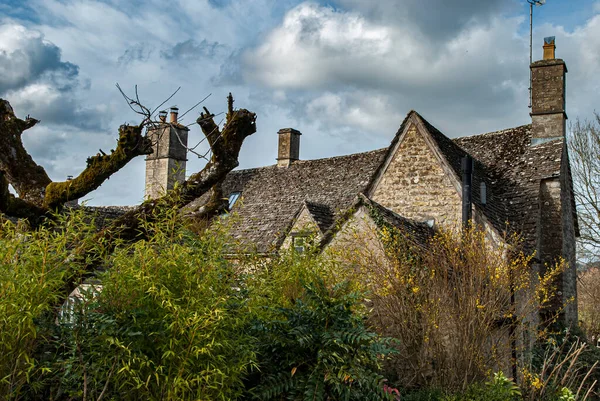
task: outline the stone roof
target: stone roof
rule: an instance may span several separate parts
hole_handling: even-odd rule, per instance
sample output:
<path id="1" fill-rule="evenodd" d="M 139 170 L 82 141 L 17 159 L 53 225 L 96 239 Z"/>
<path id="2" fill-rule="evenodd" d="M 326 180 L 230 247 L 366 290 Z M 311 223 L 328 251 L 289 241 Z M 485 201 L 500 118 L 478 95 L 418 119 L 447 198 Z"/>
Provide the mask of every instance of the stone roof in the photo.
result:
<path id="1" fill-rule="evenodd" d="M 356 205 L 358 194 L 367 193 L 389 152 L 393 150 L 408 120 L 408 115 L 388 148 L 344 156 L 313 160 L 300 160 L 285 168 L 273 166 L 231 171 L 223 182 L 223 192 L 227 196 L 234 192 L 241 192 L 242 196 L 232 209 L 239 217 L 230 234 L 246 249 L 264 254 L 277 250 L 290 230 L 299 211 L 305 206 L 323 233 L 331 231 L 333 225 L 350 208 Z M 531 124 L 495 132 L 450 139 L 415 112 L 411 112 L 419 117 L 453 170 L 460 178 L 461 158 L 468 153 L 474 158 L 473 202 L 500 234 L 506 231 L 508 222 L 512 230 L 521 232 L 530 248 L 535 246 L 540 180 L 559 176 L 564 143 L 561 139 L 530 147 Z M 101 226 L 127 211 L 127 207 L 86 207 L 97 216 L 97 224 Z M 369 200 L 392 225 L 414 232 L 407 220 Z M 479 189 L 481 181 L 486 183 L 487 201 L 484 206 L 481 202 Z M 208 193 L 188 206 L 193 209 L 206 202 Z"/>
<path id="2" fill-rule="evenodd" d="M 313 218 L 317 224 L 321 232 L 323 233 L 329 228 L 330 228 L 334 221 L 334 212 L 331 207 L 325 204 L 317 203 L 309 201 L 305 201 L 306 208 Z"/>
<path id="3" fill-rule="evenodd" d="M 432 237 L 434 236 L 435 232 L 433 228 L 424 223 L 411 220 L 404 217 L 386 208 L 374 201 L 361 194 L 360 196 L 363 204 L 368 208 L 370 216 L 372 217 L 376 224 L 381 225 L 380 222 L 391 226 L 399 230 L 399 232 L 403 233 L 408 240 L 421 247 L 426 247 Z"/>
<path id="4" fill-rule="evenodd" d="M 475 175 L 486 182 L 488 199 L 487 205 L 477 205 L 500 232 L 508 231 L 521 233 L 529 251 L 535 249 L 537 220 L 538 221 L 540 180 L 559 177 L 565 140 L 560 139 L 533 146 L 531 146 L 531 124 L 510 129 L 469 137 L 458 138 L 454 141 L 477 160 Z M 478 173 L 477 165 L 481 166 Z"/>
<path id="5" fill-rule="evenodd" d="M 230 234 L 245 249 L 262 253 L 269 253 L 278 249 L 291 227 L 295 217 L 305 203 L 309 211 L 323 233 L 347 209 L 352 206 L 358 194 L 364 191 L 374 173 L 381 163 L 386 149 L 382 149 L 368 152 L 316 160 L 299 160 L 286 167 L 271 166 L 230 172 L 223 183 L 223 191 L 226 196 L 234 192 L 242 192 L 241 197 L 232 208 L 240 224 L 233 224 Z M 208 193 L 192 203 L 192 209 L 208 200 Z"/>
<path id="6" fill-rule="evenodd" d="M 298 212 L 305 204 L 322 232 L 326 232 L 347 208 L 352 207 L 359 193 L 366 193 L 387 154 L 393 150 L 407 122 L 407 116 L 388 148 L 362 153 L 325 159 L 297 161 L 287 168 L 280 168 L 275 165 L 266 167 L 232 171 L 223 183 L 223 190 L 226 195 L 236 192 L 242 192 L 241 200 L 233 207 L 239 218 L 231 234 L 246 247 L 261 253 L 273 252 L 280 246 L 291 227 Z M 474 158 L 473 201 L 499 233 L 504 233 L 507 221 L 514 230 L 522 231 L 528 243 L 534 246 L 540 179 L 559 176 L 563 141 L 558 140 L 530 147 L 531 124 L 505 130 L 462 138 L 450 139 L 414 111 L 410 114 L 417 114 L 453 170 L 460 178 L 461 158 L 468 153 Z M 481 202 L 479 189 L 481 182 L 485 182 L 487 190 L 487 201 L 484 206 Z M 196 205 L 203 204 L 208 197 L 204 196 L 195 201 Z M 389 211 L 383 214 L 392 219 Z M 396 223 L 402 225 L 399 219 Z"/>

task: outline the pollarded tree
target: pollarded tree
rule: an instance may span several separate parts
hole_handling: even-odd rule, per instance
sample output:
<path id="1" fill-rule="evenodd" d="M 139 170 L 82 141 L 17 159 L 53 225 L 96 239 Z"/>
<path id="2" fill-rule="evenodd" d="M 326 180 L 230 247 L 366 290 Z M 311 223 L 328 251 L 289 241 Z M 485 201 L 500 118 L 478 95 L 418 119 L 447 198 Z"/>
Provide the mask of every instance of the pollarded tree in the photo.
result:
<path id="1" fill-rule="evenodd" d="M 152 143 L 144 130 L 158 122 L 153 120 L 153 112 L 141 104 L 136 92 L 136 99 L 128 97 L 122 92 L 132 109 L 143 118 L 139 125 L 124 125 L 119 128 L 118 146 L 109 154 L 101 153 L 88 158 L 86 168 L 72 180 L 61 182 L 52 181 L 43 167 L 37 164 L 25 149 L 22 140 L 23 133 L 40 122 L 28 115 L 24 120 L 17 117 L 8 101 L 0 99 L 0 213 L 14 217 L 27 219 L 34 228 L 45 222 L 54 211 L 60 210 L 69 201 L 83 197 L 100 186 L 103 182 L 138 156 L 150 154 L 152 150 Z M 238 158 L 244 139 L 256 131 L 256 115 L 245 109 L 233 109 L 233 97 L 229 94 L 227 112 L 224 125 L 220 127 L 214 120 L 215 116 L 205 108 L 197 120 L 212 153 L 203 169 L 192 175 L 173 192 L 160 199 L 146 201 L 117 219 L 98 233 L 96 240 L 106 245 L 104 251 L 112 249 L 117 241 L 135 241 L 146 237 L 143 221 L 151 220 L 160 207 L 181 207 L 212 189 L 212 197 L 205 207 L 196 212 L 198 216 L 213 217 L 222 203 L 219 185 L 230 171 L 239 165 Z M 87 276 L 92 274 L 102 257 L 95 248 L 82 244 L 74 249 L 73 257 L 82 260 L 84 267 L 83 274 L 69 281 L 64 290 L 65 297 Z M 19 196 L 17 198 L 9 192 L 9 183 Z"/>

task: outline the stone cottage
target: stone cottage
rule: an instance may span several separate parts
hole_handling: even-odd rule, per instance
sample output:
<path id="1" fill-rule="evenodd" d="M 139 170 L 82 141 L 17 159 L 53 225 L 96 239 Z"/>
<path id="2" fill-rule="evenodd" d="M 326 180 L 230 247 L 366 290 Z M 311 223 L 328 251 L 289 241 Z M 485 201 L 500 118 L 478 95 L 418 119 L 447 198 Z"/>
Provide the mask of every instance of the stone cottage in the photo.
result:
<path id="1" fill-rule="evenodd" d="M 554 38 L 545 38 L 543 59 L 531 64 L 532 84 L 531 124 L 478 135 L 450 139 L 415 111 L 410 111 L 387 148 L 349 155 L 315 160 L 300 160 L 301 132 L 290 128 L 280 130 L 278 156 L 275 164 L 264 167 L 232 171 L 223 183 L 223 189 L 239 219 L 231 234 L 241 243 L 266 256 L 276 254 L 280 249 L 292 246 L 302 251 L 307 234 L 314 235 L 324 245 L 335 239 L 340 223 L 353 219 L 372 219 L 371 211 L 375 209 L 391 224 L 422 242 L 438 227 L 460 228 L 466 220 L 471 220 L 485 229 L 491 237 L 500 240 L 508 230 L 521 233 L 527 251 L 536 253 L 534 269 L 563 257 L 570 265 L 558 283 L 559 296 L 564 300 L 576 297 L 575 240 L 578 232 L 569 161 L 566 145 L 565 77 L 567 70 L 565 61 L 555 58 Z M 165 136 L 163 147 L 148 158 L 147 189 L 149 196 L 156 196 L 152 181 L 158 176 L 165 187 L 174 180 L 167 166 L 183 159 L 179 148 L 184 143 Z M 568 305 L 563 317 L 567 324 L 577 322 L 576 301 Z M 176 116 L 168 131 L 182 138 L 187 138 L 187 131 L 177 125 Z M 207 201 L 204 196 L 193 203 L 197 206 Z"/>

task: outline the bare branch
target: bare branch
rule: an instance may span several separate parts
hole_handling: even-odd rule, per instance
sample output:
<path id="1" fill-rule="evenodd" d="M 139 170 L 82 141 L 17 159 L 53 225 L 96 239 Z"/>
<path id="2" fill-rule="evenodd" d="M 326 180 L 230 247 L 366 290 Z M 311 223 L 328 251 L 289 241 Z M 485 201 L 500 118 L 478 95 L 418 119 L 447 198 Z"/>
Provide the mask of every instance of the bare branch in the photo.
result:
<path id="1" fill-rule="evenodd" d="M 212 94 L 208 94 L 207 96 L 190 108 L 189 109 L 179 116 L 179 120 L 180 120 L 187 114 L 198 106 L 209 98 Z"/>
<path id="2" fill-rule="evenodd" d="M 595 112 L 595 120 L 577 120 L 571 125 L 568 139 L 569 153 L 571 161 L 575 199 L 577 206 L 580 233 L 578 258 L 583 262 L 588 262 L 600 256 L 600 114 Z"/>

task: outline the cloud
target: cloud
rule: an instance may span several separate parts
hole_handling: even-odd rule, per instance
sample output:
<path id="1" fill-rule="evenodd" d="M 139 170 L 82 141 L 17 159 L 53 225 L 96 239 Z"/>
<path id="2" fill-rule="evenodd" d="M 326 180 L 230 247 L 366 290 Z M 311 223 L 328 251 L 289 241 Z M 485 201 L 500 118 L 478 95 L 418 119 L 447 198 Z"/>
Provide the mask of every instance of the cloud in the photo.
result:
<path id="1" fill-rule="evenodd" d="M 434 40 L 443 40 L 459 33 L 469 26 L 476 25 L 484 25 L 489 23 L 500 14 L 514 9 L 517 4 L 515 0 L 487 0 L 483 1 L 477 0 L 428 0 L 425 5 L 422 0 L 381 0 L 377 1 L 365 0 L 337 0 L 338 4 L 348 9 L 360 12 L 370 19 L 400 26 L 405 26 L 409 28 L 413 36 L 417 34 L 422 37 Z"/>
<path id="2" fill-rule="evenodd" d="M 392 133 L 390 120 L 414 108 L 450 136 L 474 134 L 528 123 L 528 37 L 520 36 L 525 18 L 504 15 L 505 6 L 497 2 L 480 2 L 464 13 L 464 24 L 451 27 L 440 27 L 447 35 L 433 38 L 414 28 L 427 26 L 425 17 L 416 17 L 412 1 L 390 1 L 372 2 L 349 0 L 340 2 L 347 7 L 337 9 L 312 3 L 303 3 L 287 12 L 281 23 L 266 35 L 263 42 L 243 54 L 242 72 L 246 83 L 256 83 L 265 90 L 285 92 L 292 115 L 299 121 L 309 119 L 325 130 L 335 130 L 334 121 L 338 121 L 338 127 L 354 128 L 356 135 L 373 135 L 373 131 Z M 565 58 L 569 67 L 567 107 L 575 115 L 590 114 L 595 92 L 600 91 L 600 81 L 595 78 L 600 70 L 600 15 L 596 15 L 570 33 L 560 26 L 541 26 L 533 33 L 536 38 L 551 35 L 557 36 L 557 55 Z M 404 25 L 399 21 L 391 21 L 382 10 L 404 5 L 413 23 Z M 468 1 L 450 2 L 432 1 L 429 7 L 452 15 L 451 6 L 466 10 Z M 541 56 L 541 40 L 534 44 L 534 59 Z"/>
<path id="3" fill-rule="evenodd" d="M 487 24 L 472 25 L 434 45 L 413 34 L 404 27 L 377 21 L 356 13 L 308 3 L 304 3 L 288 12 L 280 25 L 270 32 L 259 46 L 244 53 L 244 77 L 247 83 L 256 82 L 264 88 L 301 94 L 289 96 L 302 104 L 300 108 L 296 103 L 294 108 L 305 113 L 305 118 L 314 118 L 314 110 L 323 110 L 319 117 L 327 121 L 335 119 L 363 134 L 390 130 L 392 115 L 398 126 L 402 116 L 412 108 L 435 117 L 450 135 L 475 133 L 479 130 L 497 129 L 493 122 L 500 124 L 508 119 L 522 121 L 527 118 L 527 87 L 528 71 L 526 58 L 521 56 L 527 54 L 527 40 L 516 35 L 523 18 L 496 17 L 490 19 Z M 379 116 L 372 121 L 369 116 Z"/>
<path id="4" fill-rule="evenodd" d="M 0 95 L 8 90 L 19 89 L 33 81 L 42 80 L 52 81 L 58 88 L 66 90 L 78 76 L 79 70 L 76 65 L 61 60 L 61 50 L 55 45 L 45 40 L 40 32 L 30 30 L 21 25 L 11 24 L 0 25 Z"/>
<path id="5" fill-rule="evenodd" d="M 205 39 L 198 43 L 194 39 L 189 39 L 185 41 L 177 43 L 171 48 L 165 51 L 161 51 L 161 56 L 166 59 L 171 60 L 196 60 L 202 58 L 213 58 L 224 53 L 227 47 L 217 42 L 209 42 Z"/>
<path id="6" fill-rule="evenodd" d="M 125 50 L 122 55 L 118 58 L 117 63 L 120 66 L 124 66 L 136 61 L 147 62 L 151 56 L 153 52 L 151 45 L 144 43 L 138 43 L 133 46 L 126 49 Z"/>

